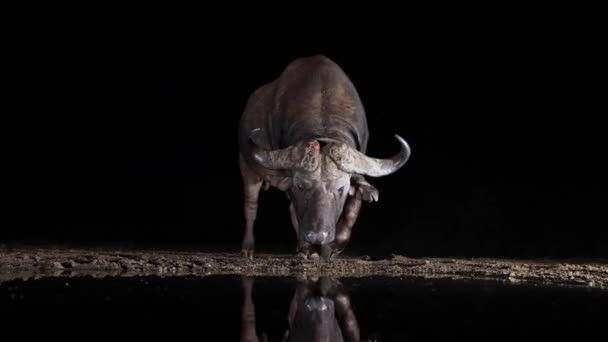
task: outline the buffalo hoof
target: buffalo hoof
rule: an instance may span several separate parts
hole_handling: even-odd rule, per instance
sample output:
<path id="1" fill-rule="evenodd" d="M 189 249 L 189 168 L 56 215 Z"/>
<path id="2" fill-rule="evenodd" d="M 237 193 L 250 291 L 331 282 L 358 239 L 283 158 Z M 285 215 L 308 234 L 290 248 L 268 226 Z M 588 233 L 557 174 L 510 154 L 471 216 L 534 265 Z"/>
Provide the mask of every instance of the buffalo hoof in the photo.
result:
<path id="1" fill-rule="evenodd" d="M 241 252 L 241 256 L 246 259 L 250 259 L 250 260 L 254 258 L 254 251 L 251 249 L 242 249 Z"/>
<path id="2" fill-rule="evenodd" d="M 344 250 L 332 250 L 329 256 L 329 259 L 333 259 L 338 257 L 342 252 Z"/>
<path id="3" fill-rule="evenodd" d="M 304 244 L 299 244 L 297 248 L 296 249 L 297 257 L 303 259 L 309 259 L 311 254 L 313 251 L 313 247 L 312 245 L 303 243 Z"/>
<path id="4" fill-rule="evenodd" d="M 308 254 L 309 256 L 308 252 L 307 252 L 301 251 L 303 252 L 298 252 L 297 257 L 298 255 L 298 258 L 306 260 L 307 258 L 308 260 Z"/>
<path id="5" fill-rule="evenodd" d="M 311 250 L 311 247 L 306 248 L 302 248 L 297 251 L 297 257 L 307 260 L 320 260 L 318 259 L 328 260 L 334 256 L 340 253 L 341 251 L 337 251 L 330 246 L 321 246 L 318 251 Z"/>
<path id="6" fill-rule="evenodd" d="M 348 241 L 342 241 L 338 242 L 334 242 L 323 249 L 322 248 L 322 253 L 324 254 L 326 258 L 330 259 L 334 259 L 342 253 L 346 246 Z"/>
<path id="7" fill-rule="evenodd" d="M 308 260 L 316 260 L 320 257 L 318 253 L 314 252 L 305 251 L 301 251 L 297 253 L 297 257 L 301 259 Z"/>

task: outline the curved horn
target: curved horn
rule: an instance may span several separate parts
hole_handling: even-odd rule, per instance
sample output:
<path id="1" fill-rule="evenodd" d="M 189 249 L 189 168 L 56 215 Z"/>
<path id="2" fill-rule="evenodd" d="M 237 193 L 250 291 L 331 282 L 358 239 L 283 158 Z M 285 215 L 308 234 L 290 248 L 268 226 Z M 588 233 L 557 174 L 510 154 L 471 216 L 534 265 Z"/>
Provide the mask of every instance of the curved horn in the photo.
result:
<path id="1" fill-rule="evenodd" d="M 401 137 L 395 134 L 395 137 L 401 145 L 401 149 L 399 153 L 390 158 L 385 159 L 373 158 L 366 155 L 346 145 L 335 145 L 330 149 L 329 154 L 336 164 L 345 172 L 353 173 L 375 177 L 382 177 L 393 173 L 400 169 L 409 159 L 411 155 L 411 149 L 407 142 Z"/>
<path id="2" fill-rule="evenodd" d="M 265 168 L 273 170 L 287 170 L 295 168 L 309 169 L 313 169 L 317 166 L 318 162 L 317 158 L 306 158 L 310 155 L 310 151 L 305 148 L 308 147 L 300 144 L 293 145 L 282 149 L 272 150 L 264 150 L 253 141 L 253 136 L 258 134 L 262 131 L 259 127 L 249 132 L 248 137 L 249 145 L 251 150 L 251 154 L 254 160 Z"/>
<path id="3" fill-rule="evenodd" d="M 248 140 L 249 146 L 251 150 L 251 155 L 255 161 L 264 167 L 269 169 L 274 170 L 289 168 L 288 158 L 286 158 L 286 155 L 289 155 L 288 148 L 284 149 L 274 150 L 266 150 L 260 147 L 254 140 L 254 136 L 262 132 L 260 128 L 257 128 L 250 131 L 248 135 Z"/>

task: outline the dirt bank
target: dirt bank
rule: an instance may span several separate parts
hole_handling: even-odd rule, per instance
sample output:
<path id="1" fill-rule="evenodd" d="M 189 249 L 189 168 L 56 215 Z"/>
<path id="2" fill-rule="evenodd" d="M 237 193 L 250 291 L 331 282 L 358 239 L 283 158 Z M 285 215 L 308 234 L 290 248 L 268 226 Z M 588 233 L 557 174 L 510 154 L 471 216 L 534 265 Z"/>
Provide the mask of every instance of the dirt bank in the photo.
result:
<path id="1" fill-rule="evenodd" d="M 22 248 L 0 247 L 0 282 L 15 279 L 27 279 L 52 276 L 62 276 L 66 277 L 83 276 L 103 277 L 108 276 L 144 276 L 148 275 L 163 276 L 242 274 L 265 276 L 291 276 L 304 275 L 313 276 L 328 275 L 336 277 L 389 276 L 405 276 L 431 278 L 498 280 L 507 282 L 546 285 L 564 285 L 600 288 L 608 288 L 608 263 L 604 261 L 584 262 L 579 261 L 478 259 L 412 258 L 394 255 L 380 260 L 371 260 L 367 257 L 341 257 L 331 261 L 303 260 L 291 255 L 257 255 L 254 260 L 244 260 L 238 254 L 222 253 L 158 251 L 143 251 L 112 249 Z"/>

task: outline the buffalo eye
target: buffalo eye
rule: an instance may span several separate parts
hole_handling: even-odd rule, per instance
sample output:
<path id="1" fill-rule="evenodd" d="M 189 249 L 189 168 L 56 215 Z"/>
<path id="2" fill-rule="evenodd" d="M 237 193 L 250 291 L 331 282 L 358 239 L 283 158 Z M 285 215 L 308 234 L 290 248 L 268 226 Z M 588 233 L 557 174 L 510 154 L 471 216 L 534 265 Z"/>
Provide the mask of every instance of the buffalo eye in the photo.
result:
<path id="1" fill-rule="evenodd" d="M 299 190 L 304 190 L 304 185 L 302 183 L 298 183 L 297 185 L 296 183 L 296 188 Z"/>
<path id="2" fill-rule="evenodd" d="M 343 186 L 338 189 L 338 190 L 341 195 L 342 195 L 344 190 L 344 186 Z"/>

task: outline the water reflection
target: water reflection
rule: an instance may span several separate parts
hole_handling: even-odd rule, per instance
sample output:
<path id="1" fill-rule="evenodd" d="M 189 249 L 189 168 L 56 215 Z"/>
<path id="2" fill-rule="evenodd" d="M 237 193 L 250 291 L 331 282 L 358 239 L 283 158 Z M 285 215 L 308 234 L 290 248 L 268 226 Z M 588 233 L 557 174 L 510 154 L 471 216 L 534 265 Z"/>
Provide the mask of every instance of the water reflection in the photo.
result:
<path id="1" fill-rule="evenodd" d="M 301 278 L 297 280 L 294 293 L 290 303 L 287 318 L 288 326 L 281 341 L 287 342 L 306 341 L 310 342 L 325 341 L 337 341 L 360 342 L 360 335 L 359 326 L 347 292 L 342 283 L 336 279 L 327 277 L 319 278 Z M 241 278 L 243 294 L 241 342 L 269 342 L 268 337 L 264 331 L 257 331 L 256 323 L 255 306 L 252 295 L 254 284 L 254 278 L 245 276 Z"/>
<path id="2" fill-rule="evenodd" d="M 604 335 L 608 304 L 608 290 L 600 288 L 576 288 L 475 281 L 384 277 L 299 279 L 279 277 L 244 278 L 237 276 L 176 277 L 154 277 L 58 277 L 24 280 L 17 279 L 0 282 L 0 314 L 7 313 L 0 323 L 6 337 L 13 331 L 23 337 L 24 332 L 40 333 L 44 339 L 51 330 L 62 329 L 81 339 L 92 334 L 106 340 L 115 339 L 119 329 L 121 337 L 143 340 L 153 337 L 174 341 L 191 339 L 193 333 L 200 334 L 200 341 L 358 341 L 383 341 L 516 341 L 522 340 L 555 341 L 592 341 Z M 85 334 L 74 334 L 75 329 L 82 330 Z"/>

